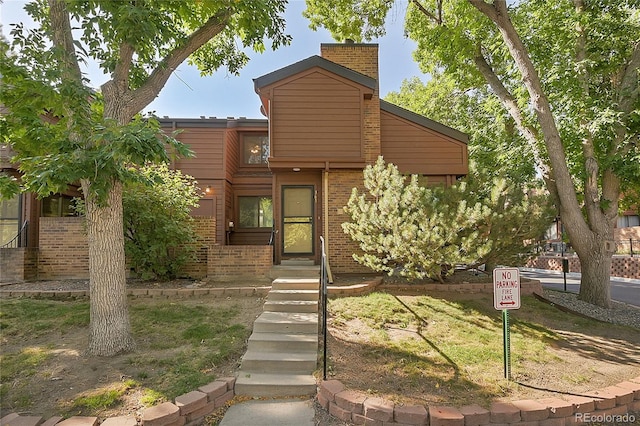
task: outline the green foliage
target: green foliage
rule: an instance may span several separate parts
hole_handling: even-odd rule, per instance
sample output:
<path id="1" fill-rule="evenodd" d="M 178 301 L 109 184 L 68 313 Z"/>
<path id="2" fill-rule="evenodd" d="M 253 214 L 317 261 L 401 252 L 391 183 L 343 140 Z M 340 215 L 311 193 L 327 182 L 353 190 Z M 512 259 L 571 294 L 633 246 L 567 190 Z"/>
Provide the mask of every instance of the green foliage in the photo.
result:
<path id="1" fill-rule="evenodd" d="M 168 279 L 178 276 L 184 264 L 192 258 L 196 236 L 193 226 L 194 219 L 190 216 L 191 209 L 198 206 L 200 190 L 192 177 L 184 175 L 179 171 L 172 171 L 165 165 L 145 166 L 139 170 L 138 181 L 129 183 L 125 188 L 123 195 L 125 250 L 131 266 L 138 275 L 145 279 L 155 278 Z"/>
<path id="2" fill-rule="evenodd" d="M 480 234 L 476 227 L 477 220 L 487 214 L 481 204 L 470 204 L 465 200 L 456 199 L 456 203 L 448 202 L 449 193 L 442 187 L 429 188 L 421 185 L 414 174 L 408 181 L 393 164 L 388 164 L 380 157 L 375 165 L 366 167 L 364 171 L 364 187 L 368 193 L 360 195 L 355 187 L 345 209 L 352 221 L 342 224 L 343 230 L 359 243 L 362 254 L 354 254 L 354 259 L 374 270 L 413 278 L 424 277 L 441 280 L 447 275 L 452 273 L 457 263 L 470 263 L 489 252 L 490 242 L 477 243 Z"/>
<path id="3" fill-rule="evenodd" d="M 369 39 L 385 35 L 384 24 L 385 16 L 392 7 L 394 0 L 358 0 L 352 1 L 346 0 L 307 0 L 307 8 L 302 15 L 310 20 L 310 28 L 316 30 L 320 27 L 326 28 L 336 40 L 343 41 L 348 38 L 360 43 L 364 39 Z"/>
<path id="4" fill-rule="evenodd" d="M 362 253 L 354 254 L 354 259 L 374 270 L 414 278 L 427 277 L 441 281 L 454 271 L 456 265 L 465 264 L 470 266 L 504 264 L 520 264 L 533 247 L 533 243 L 542 235 L 552 217 L 546 197 L 537 197 L 525 194 L 519 186 L 507 184 L 505 180 L 486 181 L 478 179 L 462 182 L 450 188 L 423 186 L 417 176 L 404 177 L 393 164 L 388 164 L 380 157 L 374 166 L 367 166 L 364 172 L 364 186 L 367 193 L 360 194 L 355 187 L 346 208 L 351 220 L 342 225 L 344 231 L 359 244 Z"/>
<path id="5" fill-rule="evenodd" d="M 132 165 L 167 162 L 167 149 L 177 155 L 189 155 L 186 147 L 159 131 L 159 126 L 155 119 L 143 119 L 138 114 L 159 92 L 173 70 L 187 57 L 207 75 L 226 65 L 233 74 L 249 60 L 241 47 L 264 51 L 265 38 L 269 38 L 274 49 L 290 42 L 290 36 L 283 34 L 285 0 L 240 0 L 172 2 L 150 0 L 137 2 L 90 1 L 80 2 L 64 2 L 65 11 L 71 19 L 75 32 L 63 28 L 66 17 L 54 16 L 53 8 L 46 1 L 36 0 L 26 4 L 25 9 L 37 24 L 38 28 L 27 28 L 21 23 L 11 23 L 11 41 L 0 40 L 0 50 L 4 59 L 0 64 L 3 83 L 0 87 L 0 101 L 9 111 L 1 125 L 3 144 L 8 143 L 16 153 L 22 175 L 20 187 L 3 175 L 0 179 L 0 191 L 3 197 L 10 197 L 18 190 L 32 191 L 44 196 L 64 190 L 69 183 L 84 182 L 85 195 L 103 202 L 114 181 L 128 182 Z M 80 68 L 95 62 L 111 79 L 95 91 Z"/>
<path id="6" fill-rule="evenodd" d="M 475 227 L 479 232 L 479 242 L 484 241 L 490 243 L 490 251 L 478 257 L 470 266 L 477 266 L 485 264 L 487 272 L 497 265 L 522 266 L 534 254 L 534 250 L 555 217 L 555 211 L 548 196 L 535 190 L 527 190 L 526 185 L 500 178 L 492 178 L 475 173 L 465 178 L 463 182 L 447 190 L 453 194 L 449 201 L 464 200 L 469 204 L 479 204 L 483 206 L 484 215 L 476 222 Z"/>

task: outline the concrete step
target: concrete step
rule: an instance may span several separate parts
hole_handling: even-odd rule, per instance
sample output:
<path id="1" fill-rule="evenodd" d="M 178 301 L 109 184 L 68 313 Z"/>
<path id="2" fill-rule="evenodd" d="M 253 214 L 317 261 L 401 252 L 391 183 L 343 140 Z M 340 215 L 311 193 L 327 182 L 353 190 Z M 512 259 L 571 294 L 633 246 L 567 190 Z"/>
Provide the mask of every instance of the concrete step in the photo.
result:
<path id="1" fill-rule="evenodd" d="M 263 309 L 264 311 L 279 312 L 318 312 L 318 300 L 311 301 L 297 300 L 292 301 L 284 300 L 267 300 L 264 305 Z"/>
<path id="2" fill-rule="evenodd" d="M 319 283 L 319 279 L 315 278 L 278 278 L 272 281 L 272 290 L 317 290 L 320 288 Z"/>
<path id="3" fill-rule="evenodd" d="M 255 373 L 248 373 L 239 371 L 235 384 L 235 394 L 257 397 L 276 397 L 312 395 L 316 394 L 316 379 L 311 375 L 279 374 Z"/>
<path id="4" fill-rule="evenodd" d="M 281 352 L 289 351 L 292 352 L 317 352 L 318 348 L 318 334 L 290 334 L 253 332 L 248 341 L 248 350 L 262 351 Z"/>
<path id="5" fill-rule="evenodd" d="M 295 290 L 291 289 L 285 290 L 272 290 L 268 294 L 267 299 L 270 300 L 304 300 L 309 301 L 318 300 L 319 294 L 319 290 Z"/>
<path id="6" fill-rule="evenodd" d="M 269 278 L 276 279 L 281 277 L 294 278 L 314 278 L 319 279 L 320 273 L 320 267 L 317 265 L 274 265 L 271 269 L 269 273 Z"/>
<path id="7" fill-rule="evenodd" d="M 249 349 L 242 358 L 240 371 L 248 372 L 282 374 L 312 374 L 317 366 L 317 358 L 318 356 L 316 351 L 308 352 L 272 352 L 258 351 Z"/>
<path id="8" fill-rule="evenodd" d="M 318 331 L 318 313 L 302 313 L 280 312 L 271 312 L 265 311 L 255 320 L 254 325 L 253 332 L 283 333 L 288 334 L 308 334 L 317 335 Z"/>

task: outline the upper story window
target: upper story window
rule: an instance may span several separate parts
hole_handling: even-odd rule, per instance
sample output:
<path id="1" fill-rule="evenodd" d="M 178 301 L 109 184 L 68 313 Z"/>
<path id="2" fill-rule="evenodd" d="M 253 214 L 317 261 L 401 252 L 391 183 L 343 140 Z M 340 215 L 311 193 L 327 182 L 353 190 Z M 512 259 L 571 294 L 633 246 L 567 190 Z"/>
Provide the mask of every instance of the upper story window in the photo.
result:
<path id="1" fill-rule="evenodd" d="M 244 165 L 266 165 L 269 154 L 269 140 L 268 135 L 264 134 L 256 135 L 245 134 L 242 138 L 242 160 Z"/>

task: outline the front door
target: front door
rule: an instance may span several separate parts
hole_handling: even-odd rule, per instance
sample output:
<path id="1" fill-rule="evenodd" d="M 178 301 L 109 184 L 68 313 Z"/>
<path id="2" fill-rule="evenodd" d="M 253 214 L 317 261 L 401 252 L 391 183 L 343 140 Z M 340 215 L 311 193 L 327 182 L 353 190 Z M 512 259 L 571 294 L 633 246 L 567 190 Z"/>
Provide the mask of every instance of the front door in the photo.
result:
<path id="1" fill-rule="evenodd" d="M 282 186 L 282 223 L 283 255 L 289 257 L 301 256 L 305 258 L 314 254 L 314 194 L 314 186 Z"/>

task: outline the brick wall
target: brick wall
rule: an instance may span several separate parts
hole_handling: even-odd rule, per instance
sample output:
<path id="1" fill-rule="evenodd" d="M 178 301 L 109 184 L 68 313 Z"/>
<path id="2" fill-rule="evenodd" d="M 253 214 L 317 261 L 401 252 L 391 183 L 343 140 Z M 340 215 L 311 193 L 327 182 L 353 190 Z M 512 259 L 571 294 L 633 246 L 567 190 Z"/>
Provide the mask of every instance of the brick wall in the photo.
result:
<path id="1" fill-rule="evenodd" d="M 359 251 L 359 247 L 342 229 L 341 223 L 349 221 L 349 216 L 343 211 L 343 207 L 347 205 L 348 200 L 351 194 L 352 188 L 358 187 L 361 192 L 363 188 L 363 178 L 362 171 L 358 170 L 351 171 L 330 171 L 328 175 L 329 183 L 329 207 L 328 205 L 329 217 L 328 242 L 327 246 L 329 262 L 333 273 L 362 273 L 371 272 L 371 270 L 359 264 L 353 259 L 352 254 Z"/>
<path id="2" fill-rule="evenodd" d="M 38 279 L 87 279 L 89 275 L 89 266 L 87 237 L 84 228 L 84 219 L 77 217 L 41 217 L 40 221 L 38 267 Z"/>
<path id="3" fill-rule="evenodd" d="M 625 278 L 640 279 L 640 257 L 618 256 L 614 256 L 612 260 L 611 276 Z M 562 258 L 558 256 L 540 256 L 528 262 L 526 266 L 531 268 L 551 270 L 562 271 Z M 569 261 L 569 272 L 581 272 L 581 268 L 580 261 L 577 256 L 565 256 Z"/>
<path id="4" fill-rule="evenodd" d="M 273 264 L 273 247 L 266 245 L 261 246 L 245 245 L 219 246 L 219 245 L 209 247 L 208 253 L 207 276 L 214 278 L 221 278 L 233 276 L 266 276 L 269 272 Z"/>
<path id="5" fill-rule="evenodd" d="M 182 275 L 196 279 L 201 279 L 207 277 L 207 267 L 209 247 L 216 244 L 216 217 L 209 217 L 202 216 L 194 218 L 194 226 L 197 237 L 195 244 L 194 260 L 184 265 L 182 269 Z"/>
<path id="6" fill-rule="evenodd" d="M 37 250 L 33 248 L 0 248 L 0 283 L 7 282 L 12 282 L 29 280 L 37 278 Z"/>

